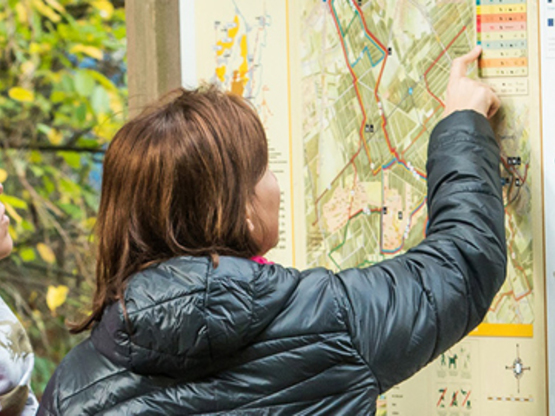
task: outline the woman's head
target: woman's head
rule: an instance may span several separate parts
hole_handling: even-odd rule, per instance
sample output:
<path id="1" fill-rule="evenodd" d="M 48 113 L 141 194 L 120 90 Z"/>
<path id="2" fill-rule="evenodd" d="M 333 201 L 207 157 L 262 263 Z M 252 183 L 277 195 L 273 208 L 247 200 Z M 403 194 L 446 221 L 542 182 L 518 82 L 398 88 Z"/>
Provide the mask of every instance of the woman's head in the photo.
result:
<path id="1" fill-rule="evenodd" d="M 268 148 L 264 129 L 254 109 L 240 97 L 221 92 L 211 86 L 194 91 L 176 90 L 121 128 L 112 141 L 105 156 L 101 198 L 96 230 L 98 244 L 97 263 L 97 283 L 92 316 L 74 331 L 83 330 L 100 317 L 104 307 L 122 296 L 126 280 L 130 275 L 152 264 L 182 255 L 211 256 L 216 263 L 219 255 L 228 255 L 246 258 L 263 254 L 278 242 L 279 189 L 274 177 L 268 170 Z"/>

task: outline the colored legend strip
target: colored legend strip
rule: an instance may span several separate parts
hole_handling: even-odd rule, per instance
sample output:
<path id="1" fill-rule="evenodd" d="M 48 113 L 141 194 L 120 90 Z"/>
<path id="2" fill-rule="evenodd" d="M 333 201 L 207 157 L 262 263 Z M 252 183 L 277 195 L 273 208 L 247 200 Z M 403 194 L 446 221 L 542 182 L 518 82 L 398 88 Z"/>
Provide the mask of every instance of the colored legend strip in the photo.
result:
<path id="1" fill-rule="evenodd" d="M 477 328 L 470 332 L 469 336 L 476 336 L 513 337 L 525 337 L 530 338 L 534 336 L 534 326 L 531 324 L 495 324 L 483 323 L 477 327 Z"/>
<path id="2" fill-rule="evenodd" d="M 527 5 L 526 0 L 476 0 L 476 20 L 477 42 L 484 50 L 479 64 L 481 77 L 515 77 L 528 75 L 528 45 L 527 22 Z"/>

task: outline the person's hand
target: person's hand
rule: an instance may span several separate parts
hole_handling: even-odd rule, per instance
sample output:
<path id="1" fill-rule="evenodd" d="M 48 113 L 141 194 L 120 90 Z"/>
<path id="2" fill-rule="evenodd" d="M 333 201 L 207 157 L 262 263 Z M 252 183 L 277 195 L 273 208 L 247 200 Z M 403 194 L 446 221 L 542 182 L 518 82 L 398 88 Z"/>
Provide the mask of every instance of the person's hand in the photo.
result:
<path id="1" fill-rule="evenodd" d="M 482 52 L 482 48 L 478 45 L 469 53 L 453 60 L 447 92 L 446 104 L 444 114 L 444 118 L 456 111 L 467 110 L 473 110 L 483 115 L 489 119 L 494 116 L 499 109 L 501 104 L 499 99 L 491 87 L 484 83 L 467 78 L 467 66 L 476 61 Z"/>
<path id="2" fill-rule="evenodd" d="M 0 203 L 0 259 L 7 257 L 11 252 L 13 248 L 13 242 L 11 237 L 9 233 L 9 225 L 10 221 L 9 217 L 5 214 L 6 210 L 4 204 Z M 4 193 L 3 192 L 3 187 L 0 183 L 0 194 Z"/>

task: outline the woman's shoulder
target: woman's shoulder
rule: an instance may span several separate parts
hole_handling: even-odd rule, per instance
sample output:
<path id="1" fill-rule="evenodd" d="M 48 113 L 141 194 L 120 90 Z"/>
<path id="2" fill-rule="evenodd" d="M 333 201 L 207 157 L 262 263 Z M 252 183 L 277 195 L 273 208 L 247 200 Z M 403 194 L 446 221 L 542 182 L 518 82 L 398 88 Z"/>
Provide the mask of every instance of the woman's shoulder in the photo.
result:
<path id="1" fill-rule="evenodd" d="M 14 405 L 17 408 L 25 406 L 26 401 L 30 398 L 29 405 L 36 406 L 36 401 L 29 389 L 31 376 L 34 364 L 34 357 L 30 343 L 24 328 L 14 314 L 0 297 L 0 408 L 7 409 Z"/>
<path id="2" fill-rule="evenodd" d="M 73 401 L 79 406 L 93 399 L 97 393 L 94 388 L 105 388 L 105 383 L 110 383 L 115 390 L 117 384 L 109 382 L 128 372 L 125 368 L 118 366 L 98 352 L 92 343 L 89 337 L 71 350 L 63 359 L 50 380 L 44 393 L 38 415 L 57 414 L 65 409 L 73 409 Z"/>
<path id="3" fill-rule="evenodd" d="M 26 354 L 31 352 L 31 347 L 27 340 L 27 336 L 23 327 L 15 315 L 4 301 L 0 297 L 0 336 L 3 340 L 2 345 L 11 345 L 18 350 L 19 354 Z"/>

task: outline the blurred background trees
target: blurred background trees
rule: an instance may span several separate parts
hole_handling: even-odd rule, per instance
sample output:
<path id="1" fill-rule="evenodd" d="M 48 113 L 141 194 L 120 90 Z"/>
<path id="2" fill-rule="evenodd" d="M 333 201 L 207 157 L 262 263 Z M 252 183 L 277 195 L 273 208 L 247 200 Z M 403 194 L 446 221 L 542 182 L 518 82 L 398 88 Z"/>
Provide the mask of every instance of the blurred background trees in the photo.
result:
<path id="1" fill-rule="evenodd" d="M 127 86 L 125 57 L 126 47 L 125 17 L 123 0 L 1 0 L 0 5 L 0 164 L 0 182 L 4 183 L 5 193 L 0 197 L 11 219 L 10 231 L 15 243 L 14 253 L 0 264 L 0 295 L 14 310 L 27 329 L 35 349 L 36 362 L 33 386 L 39 397 L 58 361 L 83 338 L 70 336 L 65 326 L 65 319 L 76 320 L 88 312 L 93 286 L 94 270 L 93 229 L 98 202 L 103 154 L 109 141 L 126 118 Z"/>

